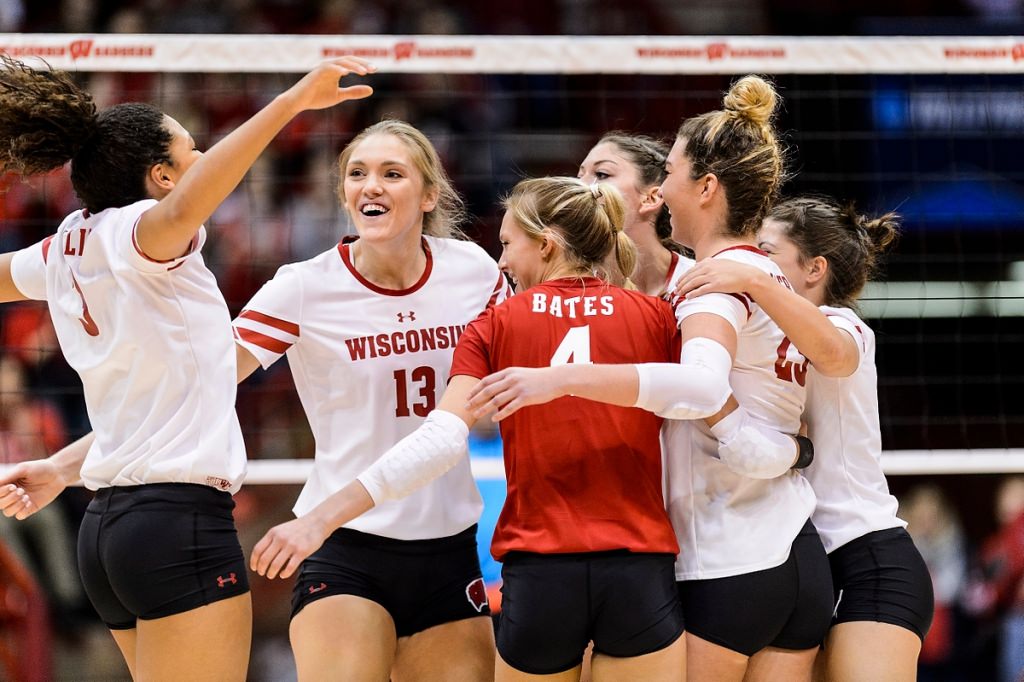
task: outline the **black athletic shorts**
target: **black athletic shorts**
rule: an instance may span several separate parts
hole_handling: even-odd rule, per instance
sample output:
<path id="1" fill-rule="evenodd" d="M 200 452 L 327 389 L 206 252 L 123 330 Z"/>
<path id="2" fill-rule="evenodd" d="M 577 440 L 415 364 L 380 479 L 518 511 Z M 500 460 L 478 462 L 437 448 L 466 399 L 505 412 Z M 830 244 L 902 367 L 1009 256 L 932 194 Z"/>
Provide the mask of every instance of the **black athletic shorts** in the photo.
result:
<path id="1" fill-rule="evenodd" d="M 149 620 L 177 614 L 249 591 L 246 567 L 233 519 L 234 502 L 230 494 L 207 486 L 187 483 L 158 483 L 135 486 L 101 488 L 88 506 L 80 528 L 78 543 L 78 562 L 86 593 L 103 622 L 111 629 L 135 629 L 137 619 Z"/>
<path id="2" fill-rule="evenodd" d="M 503 660 L 517 670 L 532 674 L 552 674 L 568 670 L 580 664 L 589 642 L 594 641 L 594 652 L 617 657 L 633 657 L 661 650 L 676 641 L 684 631 L 684 622 L 674 583 L 674 555 L 615 552 L 546 555 L 517 552 L 509 553 L 503 560 L 502 608 L 498 618 L 497 649 Z"/>
<path id="3" fill-rule="evenodd" d="M 678 583 L 680 597 L 690 633 L 708 641 L 749 656 L 768 646 L 797 650 L 811 649 L 820 645 L 828 629 L 834 602 L 828 560 L 818 534 L 812 523 L 808 521 L 792 544 L 789 558 L 779 567 L 716 579 L 683 581 Z"/>
<path id="4" fill-rule="evenodd" d="M 336 530 L 319 549 L 301 564 L 293 591 L 292 610 L 293 619 L 307 604 L 329 596 L 350 595 L 361 597 L 379 604 L 386 609 L 393 619 L 398 637 L 409 636 L 434 626 L 478 616 L 489 616 L 490 612 L 477 554 L 476 524 L 457 534 L 442 538 L 406 541 L 378 536 L 344 528 Z"/>
<path id="5" fill-rule="evenodd" d="M 905 529 L 895 528 L 868 533 L 836 549 L 829 555 L 836 603 L 833 624 L 858 621 L 879 622 L 897 625 L 913 632 L 923 640 L 930 626 L 934 611 L 934 598 L 931 578 L 922 557 Z"/>

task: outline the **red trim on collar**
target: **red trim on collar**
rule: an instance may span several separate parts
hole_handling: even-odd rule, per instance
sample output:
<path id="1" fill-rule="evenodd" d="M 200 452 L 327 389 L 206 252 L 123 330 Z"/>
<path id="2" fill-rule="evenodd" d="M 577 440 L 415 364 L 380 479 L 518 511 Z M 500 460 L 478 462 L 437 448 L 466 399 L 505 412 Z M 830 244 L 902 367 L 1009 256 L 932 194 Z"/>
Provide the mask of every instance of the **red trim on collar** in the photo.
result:
<path id="1" fill-rule="evenodd" d="M 414 293 L 425 285 L 432 271 L 433 262 L 431 250 L 426 239 L 422 239 L 422 245 L 426 258 L 426 266 L 422 275 L 410 288 L 398 290 L 385 288 L 375 284 L 367 279 L 357 271 L 351 260 L 350 245 L 359 238 L 354 235 L 350 235 L 343 238 L 337 247 L 341 259 L 355 279 L 368 289 L 379 294 L 391 296 L 404 296 Z"/>
<path id="2" fill-rule="evenodd" d="M 755 246 L 743 244 L 745 245 L 737 245 L 725 248 L 714 254 L 712 257 L 715 257 L 727 251 L 734 250 L 740 250 L 749 251 L 763 256 L 768 257 L 767 253 Z"/>

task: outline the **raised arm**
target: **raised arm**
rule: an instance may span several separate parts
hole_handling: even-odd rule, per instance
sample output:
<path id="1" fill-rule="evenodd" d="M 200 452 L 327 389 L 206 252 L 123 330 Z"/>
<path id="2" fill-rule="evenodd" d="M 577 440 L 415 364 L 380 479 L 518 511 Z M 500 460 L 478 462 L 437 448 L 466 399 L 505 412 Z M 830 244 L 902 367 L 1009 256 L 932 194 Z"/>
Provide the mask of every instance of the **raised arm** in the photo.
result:
<path id="1" fill-rule="evenodd" d="M 465 407 L 468 394 L 477 381 L 473 376 L 457 375 L 451 379 L 437 407 L 417 429 L 394 445 L 356 479 L 323 501 L 306 515 L 274 527 L 256 544 L 251 555 L 250 566 L 252 570 L 271 579 L 276 577 L 289 578 L 306 558 L 318 549 L 334 530 L 353 520 L 383 501 L 397 499 L 408 495 L 446 473 L 467 455 L 467 441 L 469 430 L 476 420 Z"/>
<path id="2" fill-rule="evenodd" d="M 364 60 L 353 57 L 345 57 L 322 63 L 293 86 L 214 146 L 188 170 L 170 193 L 141 217 L 136 233 L 139 247 L 149 257 L 156 260 L 172 260 L 186 252 L 197 231 L 219 205 L 235 188 L 268 144 L 291 119 L 302 111 L 327 108 L 347 100 L 365 98 L 373 92 L 367 84 L 339 88 L 339 79 L 352 73 L 366 75 L 376 70 Z"/>
<path id="3" fill-rule="evenodd" d="M 724 259 L 705 259 L 685 273 L 676 286 L 675 293 L 689 299 L 710 293 L 746 293 L 774 320 L 790 340 L 823 376 L 844 377 L 853 373 L 859 364 L 860 356 L 855 340 L 847 333 L 835 327 L 815 305 L 778 281 L 768 273 L 752 266 Z"/>

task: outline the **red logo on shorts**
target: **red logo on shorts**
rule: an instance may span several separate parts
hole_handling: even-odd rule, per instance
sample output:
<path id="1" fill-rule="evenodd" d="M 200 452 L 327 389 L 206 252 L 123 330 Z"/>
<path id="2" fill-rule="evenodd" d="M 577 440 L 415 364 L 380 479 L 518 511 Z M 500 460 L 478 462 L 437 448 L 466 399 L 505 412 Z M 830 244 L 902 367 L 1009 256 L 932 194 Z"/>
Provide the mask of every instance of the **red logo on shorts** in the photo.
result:
<path id="1" fill-rule="evenodd" d="M 466 588 L 466 596 L 471 605 L 475 608 L 477 612 L 482 612 L 484 608 L 488 606 L 488 600 L 485 586 L 482 578 L 477 578 L 468 584 Z"/>
<path id="2" fill-rule="evenodd" d="M 327 586 L 323 581 L 317 586 L 311 586 L 307 589 L 309 594 L 314 594 L 319 592 L 327 588 Z"/>
<path id="3" fill-rule="evenodd" d="M 232 572 L 227 577 L 219 576 L 217 578 L 218 588 L 224 588 L 226 584 L 237 584 L 237 580 L 236 573 Z"/>

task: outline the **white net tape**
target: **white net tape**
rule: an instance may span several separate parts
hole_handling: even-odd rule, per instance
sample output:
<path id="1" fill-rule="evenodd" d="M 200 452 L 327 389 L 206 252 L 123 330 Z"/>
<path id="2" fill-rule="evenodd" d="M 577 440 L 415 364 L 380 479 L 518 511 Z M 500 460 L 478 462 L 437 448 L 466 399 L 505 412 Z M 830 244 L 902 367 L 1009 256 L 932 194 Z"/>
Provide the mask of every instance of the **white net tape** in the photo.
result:
<path id="1" fill-rule="evenodd" d="M 732 37 L 407 36 L 142 35 L 0 34 L 0 51 L 19 58 L 41 57 L 56 68 L 78 71 L 189 72 L 267 73 L 304 72 L 320 60 L 351 54 L 372 60 L 383 72 L 406 73 L 679 74 L 724 74 L 747 73 L 829 74 L 1024 73 L 1024 37 L 903 37 L 829 38 L 736 36 Z"/>

